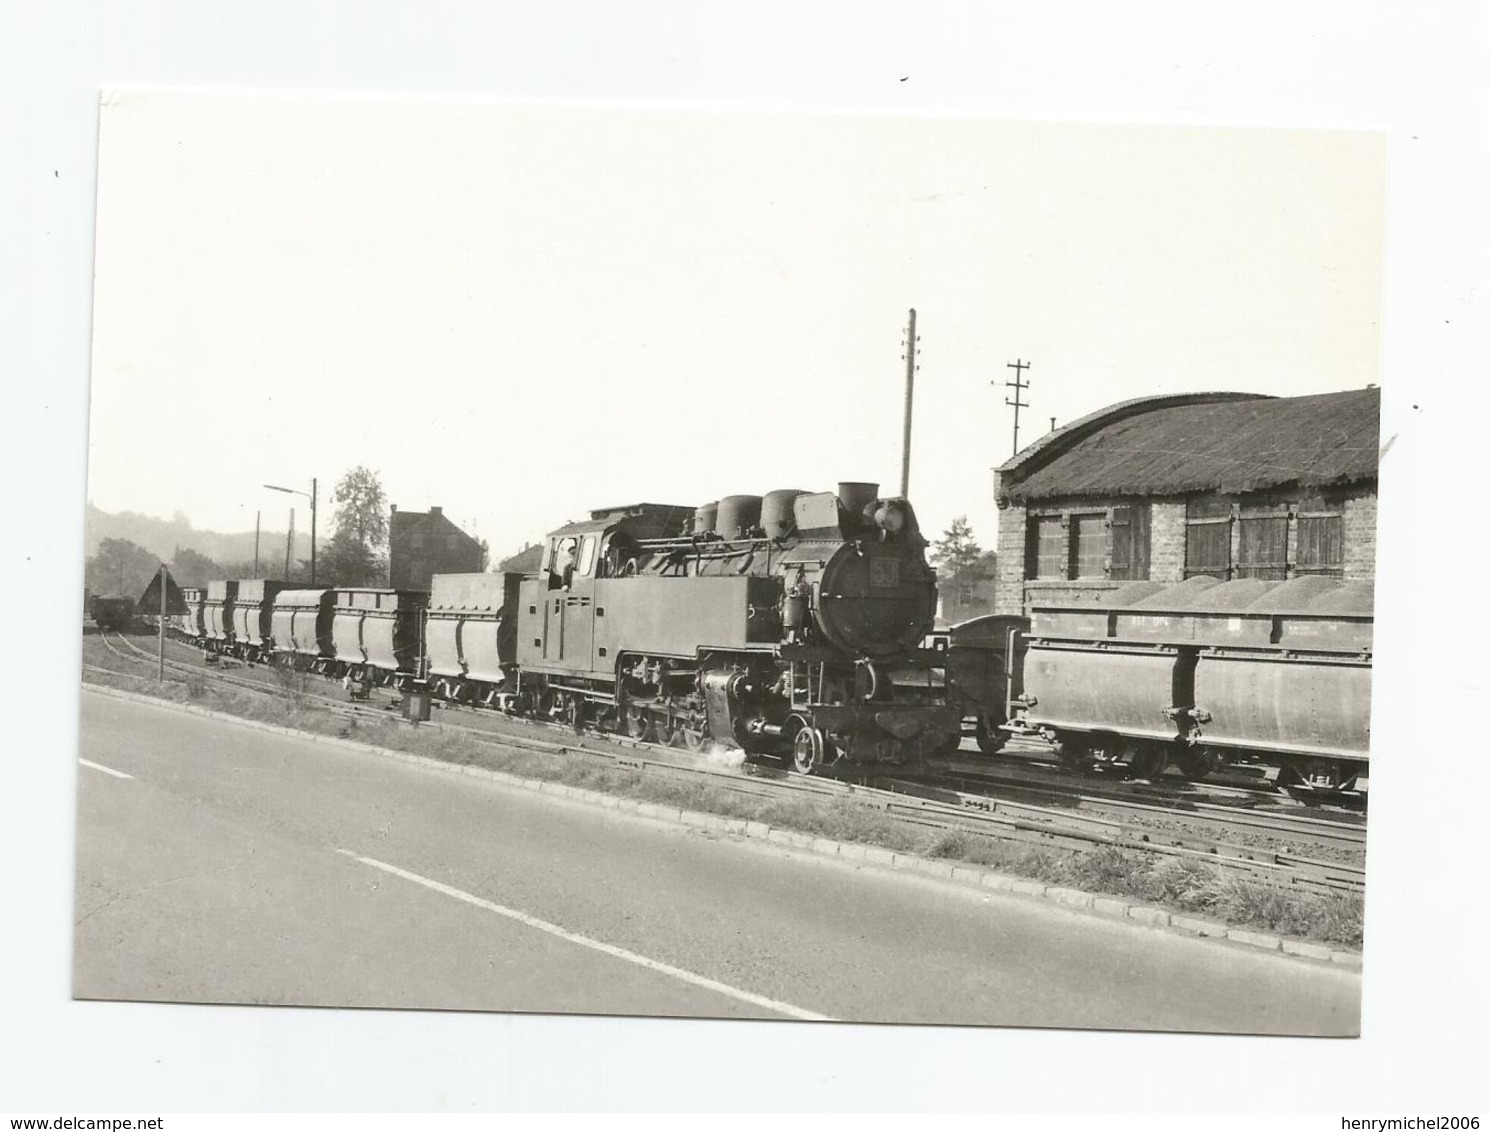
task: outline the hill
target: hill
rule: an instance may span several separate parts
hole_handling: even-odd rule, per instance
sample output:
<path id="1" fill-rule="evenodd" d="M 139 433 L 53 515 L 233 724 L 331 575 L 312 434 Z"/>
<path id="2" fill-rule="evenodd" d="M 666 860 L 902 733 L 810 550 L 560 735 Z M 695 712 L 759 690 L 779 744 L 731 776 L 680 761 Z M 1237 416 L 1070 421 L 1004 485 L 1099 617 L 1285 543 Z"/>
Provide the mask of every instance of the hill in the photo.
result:
<path id="1" fill-rule="evenodd" d="M 129 511 L 112 513 L 96 508 L 90 502 L 85 515 L 85 555 L 91 557 L 97 553 L 99 543 L 106 538 L 126 539 L 144 548 L 160 560 L 170 562 L 178 549 L 191 549 L 219 563 L 253 561 L 255 532 L 220 532 L 195 529 L 186 515 L 178 511 L 171 519 L 165 519 Z M 285 530 L 262 529 L 259 536 L 261 561 L 282 560 L 285 548 Z M 294 553 L 295 559 L 308 558 L 310 553 L 310 532 L 297 529 L 300 518 L 298 514 Z M 317 541 L 323 543 L 329 532 Z"/>

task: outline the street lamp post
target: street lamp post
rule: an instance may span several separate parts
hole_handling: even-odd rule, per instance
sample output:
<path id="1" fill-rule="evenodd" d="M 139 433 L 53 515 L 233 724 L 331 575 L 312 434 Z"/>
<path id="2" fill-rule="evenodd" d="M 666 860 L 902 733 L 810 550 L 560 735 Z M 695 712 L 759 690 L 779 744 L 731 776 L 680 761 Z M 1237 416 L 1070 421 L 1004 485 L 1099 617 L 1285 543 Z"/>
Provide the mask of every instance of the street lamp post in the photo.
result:
<path id="1" fill-rule="evenodd" d="M 312 489 L 310 493 L 275 485 L 263 484 L 264 488 L 281 492 L 303 496 L 310 500 L 311 519 L 312 523 L 311 538 L 311 586 L 316 585 L 316 557 L 318 481 L 313 476 L 312 483 Z"/>

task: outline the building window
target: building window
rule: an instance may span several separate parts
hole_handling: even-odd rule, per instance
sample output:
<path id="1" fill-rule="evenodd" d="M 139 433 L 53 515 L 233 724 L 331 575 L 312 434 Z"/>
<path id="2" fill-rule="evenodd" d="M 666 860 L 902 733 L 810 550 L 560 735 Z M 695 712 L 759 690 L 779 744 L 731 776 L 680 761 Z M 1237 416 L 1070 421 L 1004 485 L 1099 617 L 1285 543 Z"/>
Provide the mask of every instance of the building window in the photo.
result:
<path id="1" fill-rule="evenodd" d="M 1066 529 L 1061 515 L 1042 515 L 1031 517 L 1027 530 L 1026 576 L 1031 579 L 1043 580 L 1064 578 L 1067 564 L 1067 548 Z"/>
<path id="2" fill-rule="evenodd" d="M 457 538 L 453 535 L 446 536 L 446 549 L 452 551 L 456 550 L 457 544 Z"/>
<path id="3" fill-rule="evenodd" d="M 410 538 L 410 546 L 414 549 L 422 549 L 424 544 L 424 539 L 422 533 L 413 533 Z"/>
<path id="4" fill-rule="evenodd" d="M 1106 578 L 1107 538 L 1107 518 L 1105 513 L 1071 515 L 1069 523 L 1070 543 L 1070 578 L 1081 580 Z"/>
<path id="5" fill-rule="evenodd" d="M 1148 503 L 1120 504 L 1104 510 L 1075 510 L 1059 513 L 1030 515 L 1027 521 L 1025 575 L 1026 580 L 1125 580 L 1147 579 L 1149 572 L 1150 544 L 1149 529 L 1150 507 Z"/>

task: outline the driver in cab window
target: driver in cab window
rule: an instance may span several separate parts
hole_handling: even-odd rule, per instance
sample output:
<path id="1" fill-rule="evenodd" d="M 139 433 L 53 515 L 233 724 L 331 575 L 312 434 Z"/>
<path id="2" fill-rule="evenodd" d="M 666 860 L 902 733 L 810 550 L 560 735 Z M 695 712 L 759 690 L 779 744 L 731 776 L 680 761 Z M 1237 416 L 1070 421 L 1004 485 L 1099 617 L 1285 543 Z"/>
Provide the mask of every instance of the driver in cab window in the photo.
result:
<path id="1" fill-rule="evenodd" d="M 577 540 L 573 536 L 556 541 L 550 567 L 549 582 L 549 589 L 568 589 L 574 572 Z"/>

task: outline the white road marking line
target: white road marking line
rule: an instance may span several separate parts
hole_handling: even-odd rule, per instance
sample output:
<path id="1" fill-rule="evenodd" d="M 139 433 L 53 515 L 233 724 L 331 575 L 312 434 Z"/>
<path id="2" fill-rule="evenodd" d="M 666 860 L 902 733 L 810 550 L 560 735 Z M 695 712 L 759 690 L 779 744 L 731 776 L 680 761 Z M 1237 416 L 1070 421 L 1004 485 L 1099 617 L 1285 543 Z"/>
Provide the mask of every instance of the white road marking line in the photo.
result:
<path id="1" fill-rule="evenodd" d="M 570 931 L 512 908 L 505 907 L 445 884 L 345 849 L 337 851 L 364 864 L 573 943 L 635 964 L 680 980 L 795 1019 L 807 1021 L 835 1021 L 829 1017 L 724 984 L 712 979 Z"/>
<path id="2" fill-rule="evenodd" d="M 79 758 L 78 762 L 82 765 L 102 772 L 121 779 L 133 779 L 132 775 L 95 763 L 85 759 Z"/>

